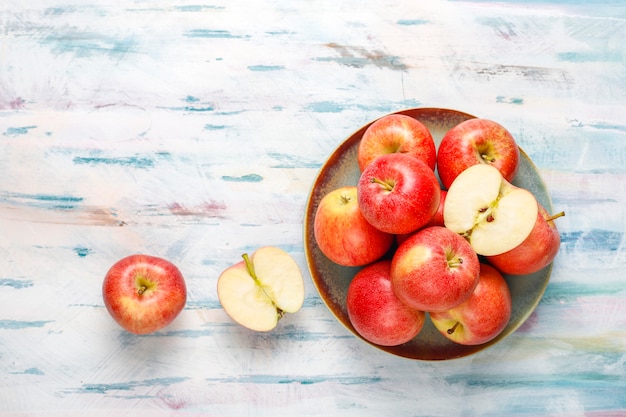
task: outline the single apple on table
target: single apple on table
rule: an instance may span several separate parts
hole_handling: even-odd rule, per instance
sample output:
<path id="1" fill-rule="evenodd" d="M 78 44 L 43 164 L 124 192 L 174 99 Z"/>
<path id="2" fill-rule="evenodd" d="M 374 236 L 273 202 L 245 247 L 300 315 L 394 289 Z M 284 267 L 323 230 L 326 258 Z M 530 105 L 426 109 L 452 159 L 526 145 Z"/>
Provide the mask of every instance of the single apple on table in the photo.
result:
<path id="1" fill-rule="evenodd" d="M 182 273 L 173 263 L 158 257 L 140 254 L 133 254 L 118 261 L 109 269 L 105 276 L 102 289 L 104 303 L 106 308 L 117 323 L 127 331 L 137 334 L 146 334 L 154 332 L 163 328 L 172 322 L 184 308 L 186 301 L 186 285 Z"/>
<path id="2" fill-rule="evenodd" d="M 361 172 L 375 159 L 379 156 L 390 153 L 404 153 L 416 157 L 421 160 L 434 171 L 436 164 L 436 145 L 429 130 L 423 123 L 412 117 L 400 114 L 391 114 L 382 117 L 372 123 L 365 131 L 359 143 L 357 154 L 357 160 Z"/>
<path id="3" fill-rule="evenodd" d="M 512 301 L 510 291 L 506 282 L 501 273 L 494 268 L 484 263 L 480 265 L 480 275 L 478 283 L 475 289 L 468 299 L 459 305 L 447 311 L 431 313 L 430 317 L 432 322 L 442 335 L 454 342 L 464 345 L 477 345 L 485 343 L 497 337 L 506 327 L 510 319 L 512 308 Z"/>
<path id="4" fill-rule="evenodd" d="M 304 282 L 299 266 L 289 254 L 280 248 L 269 246 L 258 248 L 252 255 L 242 254 L 243 260 L 225 269 L 218 278 L 217 287 L 218 298 L 225 311 L 234 321 L 247 328 L 256 331 L 269 331 L 275 328 L 282 317 L 287 313 L 295 313 L 302 307 L 304 300 Z"/>
<path id="5" fill-rule="evenodd" d="M 493 165 L 479 164 L 470 167 L 458 175 L 448 190 L 444 207 L 444 219 L 445 227 L 465 237 L 470 243 L 472 247 L 479 255 L 488 256 L 497 255 L 513 249 L 528 237 L 536 223 L 538 211 L 538 204 L 533 194 L 526 189 L 511 185 Z"/>
<path id="6" fill-rule="evenodd" d="M 477 284 L 480 270 L 478 257 L 470 245 L 463 237 L 444 227 L 438 226 L 434 226 L 418 230 L 398 247 L 393 256 L 391 270 L 392 284 L 394 292 L 399 299 L 413 309 L 428 312 L 445 311 L 459 304 L 469 297 Z"/>
<path id="7" fill-rule="evenodd" d="M 432 219 L 438 209 L 440 201 L 440 185 L 434 173 L 425 163 L 414 157 L 399 153 L 391 153 L 380 156 L 370 163 L 362 173 L 357 184 L 359 209 L 367 221 L 381 231 L 393 234 L 400 234 L 409 233 L 422 227 Z"/>
<path id="8" fill-rule="evenodd" d="M 357 186 L 344 186 L 336 189 L 326 194 L 321 200 L 316 210 L 314 221 L 314 236 L 317 244 L 322 253 L 332 261 L 343 266 L 362 266 L 377 260 L 387 253 L 394 241 L 393 235 L 382 231 L 370 224 L 364 217 L 358 205 Z"/>
<path id="9" fill-rule="evenodd" d="M 381 260 L 366 266 L 355 275 L 349 285 L 347 295 L 346 304 L 350 322 L 358 333 L 369 342 L 383 346 L 396 346 L 407 342 L 419 334 L 425 321 L 425 313 L 409 307 L 398 299 L 393 291 L 391 283 L 391 260 Z"/>
<path id="10" fill-rule="evenodd" d="M 526 239 L 514 248 L 506 252 L 496 255 L 486 257 L 487 261 L 501 272 L 506 274 L 515 275 L 525 275 L 534 273 L 542 269 L 551 263 L 557 255 L 560 245 L 560 236 L 554 220 L 565 215 L 563 211 L 551 216 L 541 204 L 538 205 L 539 210 L 535 224 L 532 230 Z"/>
<path id="11" fill-rule="evenodd" d="M 518 170 L 520 155 L 519 147 L 510 132 L 501 125 L 488 119 L 474 118 L 460 123 L 446 132 L 439 145 L 437 153 L 437 170 L 444 188 L 449 188 L 455 178 L 468 167 L 477 164 L 488 164 L 496 167 L 507 181 L 512 182 Z"/>

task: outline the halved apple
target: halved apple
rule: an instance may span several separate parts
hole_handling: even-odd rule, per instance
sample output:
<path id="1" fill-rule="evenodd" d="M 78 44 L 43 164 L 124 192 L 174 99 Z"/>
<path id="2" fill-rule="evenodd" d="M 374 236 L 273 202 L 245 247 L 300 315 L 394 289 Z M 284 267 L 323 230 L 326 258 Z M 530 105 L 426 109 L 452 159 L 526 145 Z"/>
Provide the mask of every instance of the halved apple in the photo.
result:
<path id="1" fill-rule="evenodd" d="M 444 222 L 446 227 L 463 236 L 468 240 L 478 255 L 491 256 L 511 250 L 523 242 L 531 232 L 537 219 L 538 205 L 534 195 L 526 189 L 515 186 L 505 179 L 497 168 L 487 164 L 478 164 L 468 168 L 458 175 L 450 186 L 448 190 L 444 207 Z"/>
<path id="2" fill-rule="evenodd" d="M 304 300 L 304 280 L 299 266 L 288 253 L 277 247 L 267 246 L 258 249 L 250 256 L 243 254 L 243 260 L 223 271 L 218 278 L 217 287 L 217 292 L 219 300 L 226 313 L 236 322 L 245 327 L 257 331 L 269 331 L 275 328 L 279 320 L 287 313 L 295 313 L 302 307 Z"/>

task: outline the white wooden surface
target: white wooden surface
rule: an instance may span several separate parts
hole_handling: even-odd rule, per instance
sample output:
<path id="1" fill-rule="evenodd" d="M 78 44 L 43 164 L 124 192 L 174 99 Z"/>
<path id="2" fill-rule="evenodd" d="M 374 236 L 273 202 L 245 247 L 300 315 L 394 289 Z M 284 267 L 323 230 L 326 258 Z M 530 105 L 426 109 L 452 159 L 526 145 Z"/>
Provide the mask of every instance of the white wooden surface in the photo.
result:
<path id="1" fill-rule="evenodd" d="M 3 0 L 0 13 L 0 416 L 275 416 L 626 416 L 626 249 L 624 242 L 626 191 L 626 7 L 624 2 L 534 1 L 254 1 L 31 1 Z M 317 294 L 308 275 L 303 250 L 302 223 L 306 200 L 317 171 L 338 144 L 361 125 L 388 112 L 421 106 L 450 108 L 497 120 L 509 128 L 537 166 L 551 192 L 555 207 L 568 213 L 559 222 L 563 242 L 547 292 L 527 324 L 501 344 L 468 358 L 445 362 L 420 362 L 390 356 L 361 342 L 335 321 Z M 243 253 L 265 244 L 280 246 L 294 256 L 304 270 L 307 289 L 305 307 L 268 334 L 254 334 L 233 324 L 220 307 L 215 290 L 217 275 Z M 103 307 L 100 290 L 103 275 L 115 260 L 137 251 L 165 257 L 179 265 L 190 287 L 187 308 L 169 328 L 151 336 L 131 336 L 117 327 Z"/>

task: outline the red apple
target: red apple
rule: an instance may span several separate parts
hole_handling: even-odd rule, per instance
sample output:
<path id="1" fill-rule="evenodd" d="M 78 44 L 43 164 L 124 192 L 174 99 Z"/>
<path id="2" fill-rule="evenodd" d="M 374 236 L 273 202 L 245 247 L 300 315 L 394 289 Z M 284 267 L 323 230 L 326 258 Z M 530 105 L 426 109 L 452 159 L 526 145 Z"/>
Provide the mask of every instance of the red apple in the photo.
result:
<path id="1" fill-rule="evenodd" d="M 391 114 L 382 117 L 371 124 L 365 131 L 359 144 L 357 158 L 359 167 L 362 172 L 378 156 L 390 153 L 404 153 L 416 157 L 421 160 L 434 171 L 436 162 L 436 147 L 429 129 L 421 122 L 410 116 L 398 114 Z"/>
<path id="2" fill-rule="evenodd" d="M 360 210 L 358 203 L 356 186 L 346 186 L 334 190 L 325 195 L 320 202 L 317 208 L 314 220 L 314 236 L 319 248 L 324 255 L 337 264 L 345 266 L 363 266 L 381 258 L 390 248 L 394 240 L 394 236 L 376 228 L 365 219 Z"/>
<path id="3" fill-rule="evenodd" d="M 533 273 L 538 271 L 545 267 L 553 261 L 557 254 L 560 246 L 560 236 L 554 221 L 555 219 L 564 215 L 565 213 L 561 212 L 551 217 L 543 206 L 538 205 L 538 210 L 537 219 L 533 229 L 525 240 L 520 244 L 514 248 L 501 254 L 487 257 L 488 262 L 494 266 L 502 273 L 514 275 L 524 275 Z"/>
<path id="4" fill-rule="evenodd" d="M 444 188 L 449 188 L 455 178 L 468 167 L 477 164 L 490 164 L 497 168 L 508 182 L 512 182 L 518 170 L 520 155 L 519 148 L 514 138 L 502 125 L 487 119 L 474 118 L 462 122 L 455 126 L 446 133 L 440 142 L 437 155 L 437 170 Z"/>
<path id="5" fill-rule="evenodd" d="M 444 227 L 434 226 L 419 230 L 398 247 L 392 258 L 391 272 L 393 289 L 397 297 L 410 307 L 421 311 L 432 312 L 448 310 L 459 304 L 469 297 L 477 284 L 480 266 L 478 257 L 466 240 L 459 235 Z"/>
<path id="6" fill-rule="evenodd" d="M 118 324 L 129 332 L 137 334 L 148 334 L 163 328 L 172 322 L 184 308 L 186 301 L 186 285 L 180 270 L 172 263 L 162 258 L 140 254 L 135 254 L 124 258 L 115 263 L 109 270 L 104 279 L 102 292 L 105 306 L 111 315 Z"/>
<path id="7" fill-rule="evenodd" d="M 461 304 L 447 311 L 430 314 L 431 320 L 440 333 L 454 342 L 465 345 L 476 345 L 485 343 L 497 337 L 504 329 L 510 320 L 512 305 L 510 290 L 503 276 L 494 268 L 485 264 L 481 264 L 478 284 L 468 299 Z"/>
<path id="8" fill-rule="evenodd" d="M 358 204 L 365 219 L 381 231 L 393 234 L 402 234 L 414 231 L 422 227 L 430 221 L 438 209 L 440 200 L 440 186 L 434 173 L 425 163 L 414 157 L 399 153 L 393 153 L 380 156 L 370 163 L 362 173 L 357 184 L 358 194 Z"/>
<path id="9" fill-rule="evenodd" d="M 384 346 L 394 346 L 402 344 L 414 338 L 422 329 L 425 319 L 425 313 L 408 307 L 397 298 L 392 289 L 390 272 L 391 260 L 382 260 L 369 265 L 360 270 L 354 277 L 349 285 L 346 302 L 349 319 L 354 328 L 363 338 L 372 343 Z"/>

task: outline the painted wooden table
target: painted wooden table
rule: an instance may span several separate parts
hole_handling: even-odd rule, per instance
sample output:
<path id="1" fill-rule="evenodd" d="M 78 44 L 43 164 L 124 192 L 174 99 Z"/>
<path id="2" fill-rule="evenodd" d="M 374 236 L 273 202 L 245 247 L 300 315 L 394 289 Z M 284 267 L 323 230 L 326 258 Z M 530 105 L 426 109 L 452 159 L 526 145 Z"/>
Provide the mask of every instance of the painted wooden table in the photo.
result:
<path id="1" fill-rule="evenodd" d="M 588 2 L 574 1 L 284 1 L 280 0 L 191 2 L 93 0 L 82 2 L 4 0 L 0 6 L 0 389 L 0 416 L 386 416 L 626 416 L 626 185 L 626 4 L 622 1 Z M 534 313 L 518 331 L 494 347 L 462 359 L 440 362 L 415 361 L 389 355 L 360 341 L 336 321 L 318 295 L 308 273 L 303 246 L 303 215 L 312 182 L 329 154 L 358 127 L 389 112 L 413 107 L 450 108 L 497 120 L 509 128 L 536 165 L 550 191 L 555 208 L 566 212 L 559 225 L 563 241 L 546 293 Z M 272 333 L 253 333 L 233 324 L 221 308 L 216 295 L 216 277 L 226 267 L 261 245 L 276 245 L 291 253 L 305 274 L 306 298 L 302 311 L 286 317 Z M 100 290 L 104 274 L 117 259 L 138 251 L 168 258 L 182 269 L 189 287 L 188 305 L 171 326 L 150 336 L 131 336 L 116 325 L 104 308 Z"/>

